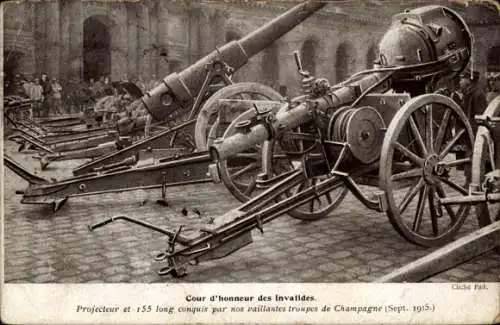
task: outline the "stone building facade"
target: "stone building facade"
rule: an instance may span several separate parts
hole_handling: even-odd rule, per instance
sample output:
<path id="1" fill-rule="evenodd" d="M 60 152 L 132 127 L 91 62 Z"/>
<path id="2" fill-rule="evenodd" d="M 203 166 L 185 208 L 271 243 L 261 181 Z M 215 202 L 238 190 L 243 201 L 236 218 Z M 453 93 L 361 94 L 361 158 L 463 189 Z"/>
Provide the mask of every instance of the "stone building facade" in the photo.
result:
<path id="1" fill-rule="evenodd" d="M 145 79 L 162 78 L 172 72 L 179 71 L 226 42 L 249 33 L 277 16 L 293 5 L 290 1 L 263 2 L 247 1 L 160 1 L 146 0 L 136 1 L 48 0 L 5 3 L 3 7 L 4 66 L 5 78 L 17 73 L 29 76 L 45 72 L 52 76 L 67 79 L 74 77 L 87 79 L 106 74 L 113 80 L 131 79 L 139 76 Z M 293 92 L 298 90 L 299 80 L 292 51 L 301 50 L 305 67 L 316 75 L 326 77 L 332 81 L 340 81 L 350 74 L 370 66 L 376 56 L 377 43 L 390 24 L 390 16 L 400 11 L 425 4 L 421 1 L 371 1 L 331 3 L 262 52 L 252 58 L 235 76 L 236 81 L 257 81 L 276 87 L 284 87 Z M 500 70 L 500 15 L 494 6 L 472 5 L 462 2 L 440 1 L 458 12 L 465 18 L 475 35 L 474 58 L 475 67 L 482 72 Z"/>

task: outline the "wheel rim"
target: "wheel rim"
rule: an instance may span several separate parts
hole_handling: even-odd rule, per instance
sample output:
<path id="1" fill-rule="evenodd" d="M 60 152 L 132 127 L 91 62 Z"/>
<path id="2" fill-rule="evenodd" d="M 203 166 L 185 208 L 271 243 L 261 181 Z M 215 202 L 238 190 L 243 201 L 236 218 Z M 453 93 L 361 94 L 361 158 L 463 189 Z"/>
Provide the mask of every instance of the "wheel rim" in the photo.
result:
<path id="1" fill-rule="evenodd" d="M 218 100 L 223 99 L 249 99 L 277 101 L 282 101 L 283 97 L 277 92 L 271 88 L 258 83 L 247 82 L 245 83 L 238 83 L 229 85 L 219 90 L 210 97 L 203 105 L 197 118 L 194 133 L 196 146 L 199 151 L 206 151 L 208 147 L 212 144 L 216 137 L 209 136 L 214 125 L 217 123 L 218 127 L 216 134 L 220 136 L 224 133 L 225 127 L 217 122 L 219 109 Z M 237 110 L 230 113 L 230 117 L 236 118 L 240 114 L 244 112 L 244 110 Z"/>
<path id="2" fill-rule="evenodd" d="M 245 202 L 252 197 L 256 196 L 264 190 L 257 187 L 257 175 L 262 172 L 262 154 L 267 150 L 273 151 L 271 147 L 261 145 L 257 145 L 252 148 L 227 159 L 219 162 L 218 167 L 221 180 L 226 186 L 233 196 L 242 202 Z M 249 119 L 255 116 L 255 110 L 251 109 L 236 117 L 226 130 L 224 134 L 224 138 L 232 136 L 239 131 L 236 126 L 241 122 Z"/>
<path id="3" fill-rule="evenodd" d="M 339 180 L 338 186 L 322 195 L 317 197 L 306 203 L 288 212 L 288 214 L 294 218 L 302 220 L 316 220 L 326 216 L 338 206 L 343 200 L 348 192 L 347 187 Z M 326 175 L 319 175 L 307 179 L 302 183 L 296 186 L 286 193 L 288 197 L 317 184 L 328 178 Z M 280 164 L 280 168 L 286 171 L 294 169 L 291 162 L 287 157 L 286 161 L 281 159 Z M 278 149 L 271 150 L 267 148 L 263 150 L 264 159 L 268 159 L 267 155 L 272 154 L 279 157 L 279 152 L 284 151 L 278 147 Z M 290 143 L 287 145 L 294 147 L 301 147 L 306 148 L 310 145 L 301 140 L 293 140 L 294 143 Z M 276 163 L 274 158 L 273 163 L 273 167 Z M 272 145 L 276 144 L 270 143 Z"/>
<path id="4" fill-rule="evenodd" d="M 471 150 L 473 142 L 472 129 L 465 115 L 459 106 L 447 97 L 435 94 L 426 94 L 411 99 L 397 112 L 390 124 L 383 142 L 380 165 L 380 186 L 386 195 L 388 206 L 387 214 L 392 225 L 408 241 L 425 246 L 438 246 L 452 240 L 462 225 L 468 213 L 469 206 L 463 205 L 438 207 L 438 199 L 449 196 L 467 195 L 470 181 Z M 465 153 L 461 155 L 451 152 L 459 144 L 465 149 Z"/>
<path id="5" fill-rule="evenodd" d="M 343 200 L 348 192 L 348 190 L 339 179 L 338 186 L 325 194 L 317 197 L 307 203 L 288 212 L 288 214 L 294 218 L 302 220 L 316 220 L 324 217 L 336 208 Z M 295 194 L 300 190 L 304 190 L 319 183 L 328 178 L 325 174 L 324 176 L 316 176 L 308 179 L 291 190 L 291 194 Z"/>
<path id="6" fill-rule="evenodd" d="M 500 135 L 500 131 L 498 127 L 491 128 L 495 134 L 491 134 L 489 130 L 483 126 L 479 126 L 475 141 L 472 162 L 472 183 L 480 187 L 484 182 L 486 173 L 491 172 L 492 170 L 500 168 L 500 150 L 494 146 L 493 152 L 490 152 L 490 142 L 497 146 L 500 145 L 499 143 L 495 143 L 494 139 L 498 139 Z M 500 203 L 484 203 L 475 205 L 476 216 L 480 227 L 488 226 L 494 220 L 500 220 Z M 485 116 L 492 117 L 500 117 L 500 96 L 497 96 L 488 106 L 484 114 Z M 479 188 L 480 192 L 483 189 Z"/>
<path id="7" fill-rule="evenodd" d="M 238 123 L 250 119 L 255 116 L 256 112 L 252 109 L 246 111 L 240 110 L 231 111 L 226 119 L 232 121 L 227 127 L 221 123 L 218 117 L 218 99 L 244 99 L 278 101 L 282 101 L 283 97 L 271 88 L 257 83 L 237 83 L 223 88 L 214 94 L 204 105 L 196 123 L 195 139 L 199 150 L 206 150 L 223 131 L 223 137 L 228 137 L 240 131 L 237 128 Z M 243 202 L 259 194 L 262 190 L 257 187 L 257 176 L 262 170 L 262 145 L 258 145 L 251 149 L 219 162 L 218 166 L 220 176 L 222 181 L 234 197 Z"/>

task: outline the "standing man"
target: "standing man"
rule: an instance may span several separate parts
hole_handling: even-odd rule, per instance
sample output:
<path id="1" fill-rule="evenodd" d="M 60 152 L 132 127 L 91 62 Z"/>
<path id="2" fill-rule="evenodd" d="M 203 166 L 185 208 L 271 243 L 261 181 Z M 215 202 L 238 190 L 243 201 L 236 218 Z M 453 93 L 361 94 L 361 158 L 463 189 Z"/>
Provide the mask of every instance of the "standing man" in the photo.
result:
<path id="1" fill-rule="evenodd" d="M 487 102 L 489 103 L 499 95 L 500 95 L 500 73 L 491 76 L 489 82 L 489 91 L 487 94 Z"/>
<path id="2" fill-rule="evenodd" d="M 41 115 L 42 104 L 44 100 L 43 95 L 43 88 L 41 84 L 39 79 L 35 79 L 34 85 L 32 86 L 31 91 L 30 98 L 34 101 L 35 113 L 39 118 Z"/>
<path id="3" fill-rule="evenodd" d="M 50 94 L 52 90 L 51 84 L 46 73 L 42 73 L 40 81 L 40 85 L 42 86 L 43 92 L 42 91 L 43 99 L 41 111 L 41 116 L 44 117 L 48 117 L 49 112 L 50 100 L 51 102 Z"/>
<path id="4" fill-rule="evenodd" d="M 485 110 L 487 106 L 486 94 L 480 84 L 480 76 L 479 72 L 475 71 L 471 73 L 471 70 L 467 69 L 461 72 L 459 88 L 454 94 L 453 98 L 459 103 L 470 122 L 475 135 L 478 126 L 474 118 L 475 115 L 481 115 Z"/>
<path id="5" fill-rule="evenodd" d="M 32 95 L 33 87 L 35 86 L 32 80 L 30 78 L 28 81 L 27 79 L 23 85 L 24 91 L 27 97 L 33 100 Z M 34 115 L 33 114 L 33 108 L 29 109 L 29 118 L 32 119 L 33 119 Z"/>
<path id="6" fill-rule="evenodd" d="M 52 78 L 51 88 L 52 100 L 52 107 L 54 115 L 59 116 L 63 114 L 62 109 L 62 90 L 63 90 L 61 85 L 58 81 L 56 77 Z"/>

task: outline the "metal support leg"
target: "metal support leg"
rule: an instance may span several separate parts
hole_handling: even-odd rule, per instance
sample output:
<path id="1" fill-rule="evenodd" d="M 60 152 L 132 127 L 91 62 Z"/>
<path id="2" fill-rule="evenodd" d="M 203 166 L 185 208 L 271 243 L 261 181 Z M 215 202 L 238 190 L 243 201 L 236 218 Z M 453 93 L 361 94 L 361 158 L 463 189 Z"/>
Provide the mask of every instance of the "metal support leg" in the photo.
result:
<path id="1" fill-rule="evenodd" d="M 162 196 L 161 200 L 158 200 L 155 202 L 163 206 L 167 206 L 169 205 L 166 199 L 167 180 L 167 176 L 165 172 L 162 172 Z"/>

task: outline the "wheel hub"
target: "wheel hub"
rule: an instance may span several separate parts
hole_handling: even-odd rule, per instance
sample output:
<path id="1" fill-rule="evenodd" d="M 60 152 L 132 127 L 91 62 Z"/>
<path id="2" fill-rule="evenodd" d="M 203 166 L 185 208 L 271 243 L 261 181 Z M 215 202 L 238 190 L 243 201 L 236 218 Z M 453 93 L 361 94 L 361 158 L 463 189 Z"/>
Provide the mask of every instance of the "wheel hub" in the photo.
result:
<path id="1" fill-rule="evenodd" d="M 423 173 L 425 181 L 429 183 L 433 184 L 437 182 L 437 177 L 439 174 L 439 168 L 440 170 L 438 163 L 439 163 L 439 159 L 437 155 L 433 154 L 426 158 L 423 168 Z"/>

